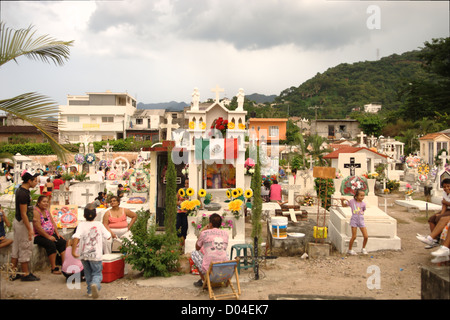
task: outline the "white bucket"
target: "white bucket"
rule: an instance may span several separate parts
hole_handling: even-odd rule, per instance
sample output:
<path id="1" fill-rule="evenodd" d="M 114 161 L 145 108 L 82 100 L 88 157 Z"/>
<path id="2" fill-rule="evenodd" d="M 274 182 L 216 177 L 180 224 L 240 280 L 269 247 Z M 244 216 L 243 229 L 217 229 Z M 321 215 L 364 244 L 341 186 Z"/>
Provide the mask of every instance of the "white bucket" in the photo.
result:
<path id="1" fill-rule="evenodd" d="M 287 232 L 288 218 L 286 217 L 272 217 L 271 220 L 272 230 L 272 234 L 273 238 L 280 239 L 286 239 L 287 237 Z"/>

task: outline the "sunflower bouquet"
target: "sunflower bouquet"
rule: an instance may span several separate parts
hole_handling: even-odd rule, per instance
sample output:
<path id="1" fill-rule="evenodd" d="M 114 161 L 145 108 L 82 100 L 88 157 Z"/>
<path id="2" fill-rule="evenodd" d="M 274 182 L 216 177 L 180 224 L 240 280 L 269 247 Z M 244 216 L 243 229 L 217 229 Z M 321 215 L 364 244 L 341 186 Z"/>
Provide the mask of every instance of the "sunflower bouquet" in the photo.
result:
<path id="1" fill-rule="evenodd" d="M 212 202 L 212 195 L 211 193 L 207 193 L 205 189 L 200 189 L 198 193 L 198 196 L 203 199 L 204 197 L 203 204 L 208 204 Z"/>
<path id="2" fill-rule="evenodd" d="M 190 200 L 189 199 L 184 201 L 180 204 L 180 208 L 185 211 L 190 216 L 196 215 L 195 214 L 196 210 L 200 207 L 201 204 L 199 200 L 198 199 Z"/>
<path id="3" fill-rule="evenodd" d="M 240 215 L 240 211 L 242 206 L 244 202 L 243 201 L 239 199 L 236 199 L 228 203 L 228 208 L 232 213 L 235 217 L 237 219 L 239 219 Z"/>

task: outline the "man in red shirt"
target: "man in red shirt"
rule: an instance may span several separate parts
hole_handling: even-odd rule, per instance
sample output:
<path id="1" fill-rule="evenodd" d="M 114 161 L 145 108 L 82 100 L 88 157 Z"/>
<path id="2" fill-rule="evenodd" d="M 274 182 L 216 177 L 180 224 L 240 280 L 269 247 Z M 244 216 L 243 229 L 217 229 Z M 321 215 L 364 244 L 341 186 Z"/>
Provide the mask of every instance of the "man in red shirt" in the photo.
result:
<path id="1" fill-rule="evenodd" d="M 61 178 L 61 175 L 58 174 L 55 178 L 53 182 L 54 188 L 55 190 L 59 190 L 60 189 L 60 185 L 63 184 L 64 184 L 64 182 Z"/>

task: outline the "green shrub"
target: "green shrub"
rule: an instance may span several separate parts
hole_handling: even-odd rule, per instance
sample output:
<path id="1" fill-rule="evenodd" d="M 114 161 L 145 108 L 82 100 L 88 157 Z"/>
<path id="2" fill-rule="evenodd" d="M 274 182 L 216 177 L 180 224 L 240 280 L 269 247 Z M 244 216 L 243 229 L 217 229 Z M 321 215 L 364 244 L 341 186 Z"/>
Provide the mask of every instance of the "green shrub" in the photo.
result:
<path id="1" fill-rule="evenodd" d="M 138 217 L 131 229 L 132 234 L 131 241 L 125 238 L 120 250 L 125 256 L 125 261 L 131 265 L 133 269 L 142 272 L 144 277 L 163 276 L 169 276 L 178 269 L 179 265 L 180 251 L 180 245 L 179 240 L 176 235 L 163 233 L 156 233 L 156 226 L 152 226 L 148 227 L 148 222 L 150 215 L 150 211 L 140 210 L 136 212 Z"/>

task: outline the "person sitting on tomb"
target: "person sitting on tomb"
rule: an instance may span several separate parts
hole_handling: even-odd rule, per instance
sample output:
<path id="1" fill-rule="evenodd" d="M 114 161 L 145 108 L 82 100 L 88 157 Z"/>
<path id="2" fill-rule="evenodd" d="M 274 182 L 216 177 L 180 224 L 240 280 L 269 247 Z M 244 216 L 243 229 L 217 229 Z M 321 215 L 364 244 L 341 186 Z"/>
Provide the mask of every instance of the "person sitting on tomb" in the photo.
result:
<path id="1" fill-rule="evenodd" d="M 447 225 L 447 234 L 445 239 L 440 247 L 435 251 L 430 254 L 435 257 L 431 262 L 435 263 L 439 263 L 449 261 L 450 259 L 450 230 L 450 221 Z"/>
<path id="2" fill-rule="evenodd" d="M 130 230 L 137 218 L 137 214 L 129 209 L 124 208 L 120 208 L 120 199 L 116 196 L 112 196 L 110 199 L 111 210 L 110 208 L 103 216 L 103 223 L 106 228 L 111 234 L 111 238 L 103 243 L 103 253 L 108 254 L 112 253 L 112 249 L 113 239 L 119 240 L 119 242 L 121 238 L 129 238 L 131 234 Z M 127 218 L 129 218 L 132 220 L 128 223 Z"/>
<path id="3" fill-rule="evenodd" d="M 270 202 L 270 188 L 271 184 L 270 181 L 267 180 L 266 179 L 261 187 L 261 196 L 264 202 Z"/>
<path id="4" fill-rule="evenodd" d="M 66 241 L 58 232 L 57 227 L 52 216 L 49 211 L 49 198 L 46 196 L 40 196 L 37 201 L 37 205 L 34 209 L 33 227 L 35 232 L 34 243 L 37 244 L 45 249 L 51 265 L 51 273 L 56 274 L 61 274 L 58 267 L 56 267 L 56 256 L 58 251 L 60 254 L 62 263 L 64 263 L 65 257 Z"/>
<path id="5" fill-rule="evenodd" d="M 94 199 L 94 204 L 97 208 L 98 207 L 102 205 L 106 207 L 107 205 L 106 200 L 104 194 L 104 192 L 99 192 L 97 197 Z"/>
<path id="6" fill-rule="evenodd" d="M 450 216 L 450 179 L 444 179 L 441 184 L 443 191 L 442 207 L 441 211 L 431 216 L 428 220 L 428 222 L 430 226 L 431 233 L 436 226 L 441 218 Z"/>
<path id="7" fill-rule="evenodd" d="M 192 260 L 199 270 L 200 280 L 194 283 L 194 286 L 198 287 L 202 287 L 211 262 L 227 261 L 227 250 L 229 239 L 228 232 L 220 228 L 222 224 L 222 218 L 218 213 L 213 213 L 209 218 L 209 223 L 201 229 L 200 234 L 196 243 L 195 248 L 196 250 L 191 253 Z"/>
<path id="8" fill-rule="evenodd" d="M 125 191 L 124 186 L 122 184 L 118 184 L 117 197 L 119 197 L 119 199 L 122 199 L 123 195 L 124 197 Z"/>
<path id="9" fill-rule="evenodd" d="M 11 224 L 7 217 L 7 216 L 4 212 L 0 205 L 0 248 L 3 248 L 8 246 L 12 244 L 14 240 L 6 238 L 5 224 L 7 227 L 11 227 Z"/>
<path id="10" fill-rule="evenodd" d="M 433 229 L 433 230 L 429 235 L 425 236 L 421 235 L 422 234 L 417 234 L 416 238 L 427 245 L 425 248 L 428 249 L 435 247 L 439 245 L 439 238 L 441 234 L 447 225 L 450 224 L 450 216 L 440 217 L 439 221 Z"/>
<path id="11" fill-rule="evenodd" d="M 281 204 L 285 204 L 282 201 L 282 190 L 281 185 L 279 185 L 277 180 L 275 179 L 270 187 L 270 201 L 272 202 L 276 202 L 281 205 Z"/>

